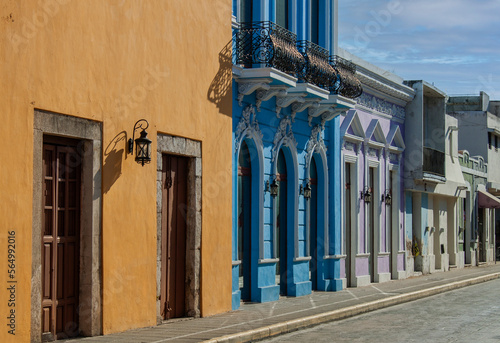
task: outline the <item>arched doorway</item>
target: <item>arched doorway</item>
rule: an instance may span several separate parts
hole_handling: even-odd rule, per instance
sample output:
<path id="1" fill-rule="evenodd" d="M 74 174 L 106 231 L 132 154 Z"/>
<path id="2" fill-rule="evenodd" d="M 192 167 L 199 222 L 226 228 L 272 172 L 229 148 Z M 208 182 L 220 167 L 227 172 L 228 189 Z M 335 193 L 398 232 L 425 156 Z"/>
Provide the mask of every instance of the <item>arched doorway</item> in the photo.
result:
<path id="1" fill-rule="evenodd" d="M 318 276 L 317 272 L 318 266 L 318 242 L 317 238 L 318 228 L 318 180 L 317 169 L 316 164 L 314 156 L 311 160 L 310 171 L 310 176 L 309 180 L 311 189 L 311 197 L 309 200 L 309 248 L 311 258 L 309 266 L 310 270 L 309 272 L 313 290 L 317 290 L 317 284 Z"/>
<path id="2" fill-rule="evenodd" d="M 278 157 L 276 179 L 278 183 L 278 193 L 276 199 L 276 215 L 275 213 L 277 240 L 277 256 L 279 260 L 276 270 L 276 278 L 280 286 L 280 295 L 287 295 L 287 215 L 287 167 L 284 154 L 282 150 L 280 150 Z"/>
<path id="3" fill-rule="evenodd" d="M 238 258 L 241 263 L 239 269 L 239 286 L 242 300 L 251 300 L 250 285 L 250 279 L 251 275 L 250 266 L 251 236 L 251 178 L 251 162 L 249 148 L 243 140 L 238 158 L 237 198 L 237 221 L 238 229 L 237 234 Z"/>

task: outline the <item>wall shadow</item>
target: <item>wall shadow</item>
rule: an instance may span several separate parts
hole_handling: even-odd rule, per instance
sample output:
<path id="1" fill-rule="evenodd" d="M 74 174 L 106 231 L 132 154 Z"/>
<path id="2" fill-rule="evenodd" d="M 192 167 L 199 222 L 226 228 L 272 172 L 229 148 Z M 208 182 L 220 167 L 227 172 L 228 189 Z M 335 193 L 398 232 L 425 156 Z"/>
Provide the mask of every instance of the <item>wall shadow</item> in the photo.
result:
<path id="1" fill-rule="evenodd" d="M 104 154 L 105 159 L 103 163 L 102 170 L 102 190 L 103 194 L 106 194 L 121 175 L 123 156 L 124 152 L 126 156 L 127 139 L 127 135 L 126 131 L 122 131 L 114 137 L 106 148 Z"/>
<path id="2" fill-rule="evenodd" d="M 232 117 L 232 40 L 230 40 L 219 53 L 219 69 L 211 83 L 208 90 L 207 95 L 208 100 L 216 105 L 220 113 Z"/>

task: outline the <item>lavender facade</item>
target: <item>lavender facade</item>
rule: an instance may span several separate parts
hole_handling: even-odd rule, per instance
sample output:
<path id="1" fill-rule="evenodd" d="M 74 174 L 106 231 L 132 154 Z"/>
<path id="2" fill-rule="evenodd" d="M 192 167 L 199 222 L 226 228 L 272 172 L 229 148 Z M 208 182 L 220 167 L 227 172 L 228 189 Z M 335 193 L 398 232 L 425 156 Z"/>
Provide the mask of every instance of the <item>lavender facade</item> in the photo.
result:
<path id="1" fill-rule="evenodd" d="M 342 225 L 342 245 L 341 276 L 346 287 L 362 286 L 374 282 L 383 282 L 393 279 L 401 279 L 407 276 L 405 259 L 404 198 L 403 170 L 405 107 L 414 98 L 414 90 L 404 85 L 402 79 L 343 51 L 339 53 L 357 64 L 357 75 L 363 86 L 363 93 L 358 99 L 354 109 L 348 111 L 345 117 L 341 118 L 342 155 Z"/>

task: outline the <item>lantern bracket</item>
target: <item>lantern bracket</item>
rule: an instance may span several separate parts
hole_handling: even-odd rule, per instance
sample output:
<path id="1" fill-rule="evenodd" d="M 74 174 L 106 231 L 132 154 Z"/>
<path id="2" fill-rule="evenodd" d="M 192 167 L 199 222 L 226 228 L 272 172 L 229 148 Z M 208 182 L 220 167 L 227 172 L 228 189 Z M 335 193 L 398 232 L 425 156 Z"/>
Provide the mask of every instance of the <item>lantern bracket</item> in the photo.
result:
<path id="1" fill-rule="evenodd" d="M 135 131 L 138 129 L 142 129 L 144 130 L 148 128 L 149 126 L 149 124 L 147 120 L 145 119 L 140 119 L 135 123 L 133 131 L 133 137 L 128 140 L 128 153 L 131 154 L 133 153 L 133 146 L 135 135 Z"/>

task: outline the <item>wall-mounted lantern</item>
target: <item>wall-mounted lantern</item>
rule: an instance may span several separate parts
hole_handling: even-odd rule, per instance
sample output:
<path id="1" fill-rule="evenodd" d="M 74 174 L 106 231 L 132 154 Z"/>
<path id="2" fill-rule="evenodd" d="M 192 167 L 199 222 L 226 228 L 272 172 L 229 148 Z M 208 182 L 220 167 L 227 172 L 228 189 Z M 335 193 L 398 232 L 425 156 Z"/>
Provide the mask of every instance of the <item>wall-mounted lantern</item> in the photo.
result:
<path id="1" fill-rule="evenodd" d="M 304 197 L 304 198 L 309 199 L 311 198 L 312 189 L 311 186 L 310 181 L 308 181 L 305 186 L 303 191 Z"/>
<path id="2" fill-rule="evenodd" d="M 139 138 L 135 139 L 136 150 L 135 155 L 135 161 L 143 166 L 146 164 L 151 162 L 151 145 L 152 141 L 147 138 L 147 134 L 146 130 L 149 126 L 148 121 L 144 119 L 140 119 L 135 123 L 133 131 L 133 137 L 128 140 L 128 151 L 131 155 L 133 153 L 133 149 L 135 133 L 136 129 L 142 129 L 141 133 Z"/>
<path id="3" fill-rule="evenodd" d="M 383 201 L 385 201 L 386 206 L 388 206 L 392 205 L 392 201 L 391 190 L 389 189 L 387 189 L 384 194 L 383 197 Z"/>
<path id="4" fill-rule="evenodd" d="M 270 185 L 269 180 L 266 181 L 265 190 L 266 192 L 270 192 L 270 193 L 273 198 L 277 196 L 278 195 L 278 191 L 279 187 L 276 179 L 275 177 L 273 181 Z"/>
<path id="5" fill-rule="evenodd" d="M 276 177 L 271 184 L 270 189 L 270 193 L 272 197 L 276 197 L 278 194 L 279 187 L 277 181 Z"/>
<path id="6" fill-rule="evenodd" d="M 372 195 L 371 190 L 369 187 L 365 187 L 363 191 L 361 193 L 361 199 L 363 199 L 365 203 L 370 203 L 372 199 Z"/>

